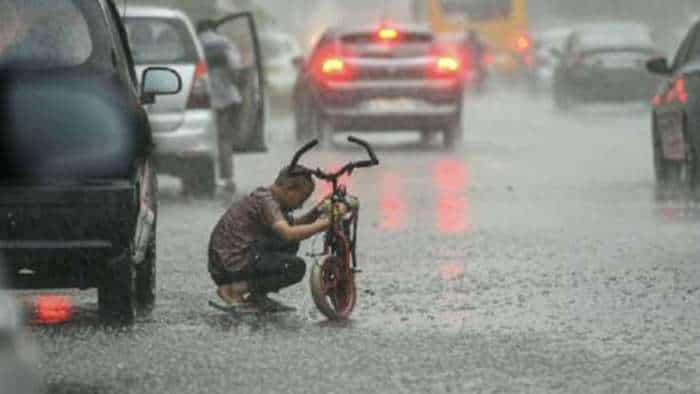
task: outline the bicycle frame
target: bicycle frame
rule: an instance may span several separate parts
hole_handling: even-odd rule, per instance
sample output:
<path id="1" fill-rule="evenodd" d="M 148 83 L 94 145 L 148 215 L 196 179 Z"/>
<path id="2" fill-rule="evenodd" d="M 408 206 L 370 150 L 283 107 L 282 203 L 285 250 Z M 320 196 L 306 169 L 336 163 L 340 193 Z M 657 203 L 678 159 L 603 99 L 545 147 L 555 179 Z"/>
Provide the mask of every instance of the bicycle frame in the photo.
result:
<path id="1" fill-rule="evenodd" d="M 295 155 L 290 166 L 292 173 L 309 174 L 332 184 L 331 205 L 331 224 L 324 236 L 323 262 L 314 264 L 310 277 L 312 294 L 314 301 L 321 312 L 330 319 L 344 319 L 348 318 L 354 307 L 357 295 L 354 274 L 360 272 L 357 268 L 357 239 L 359 212 L 359 204 L 349 200 L 357 198 L 348 195 L 345 185 L 338 184 L 340 177 L 346 174 L 351 175 L 356 168 L 377 166 L 379 162 L 370 145 L 366 142 L 353 137 L 348 137 L 349 141 L 364 147 L 369 156 L 370 160 L 349 163 L 335 173 L 325 173 L 321 169 L 311 170 L 297 165 L 300 158 L 317 144 L 317 140 L 312 141 L 300 149 Z M 343 203 L 350 208 L 342 217 L 337 217 L 334 210 L 337 203 Z"/>

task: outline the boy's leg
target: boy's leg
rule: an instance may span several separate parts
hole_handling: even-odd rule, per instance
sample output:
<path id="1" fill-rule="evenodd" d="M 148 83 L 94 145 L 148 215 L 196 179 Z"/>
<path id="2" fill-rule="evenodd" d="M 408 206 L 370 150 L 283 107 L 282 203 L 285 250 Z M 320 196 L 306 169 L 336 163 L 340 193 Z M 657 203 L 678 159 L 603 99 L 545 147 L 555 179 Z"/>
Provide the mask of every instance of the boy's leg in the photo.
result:
<path id="1" fill-rule="evenodd" d="M 272 292 L 277 292 L 282 289 L 300 282 L 304 277 L 306 270 L 306 265 L 304 260 L 292 254 L 275 252 L 267 252 L 261 254 L 258 259 L 254 262 L 253 269 L 254 278 L 252 292 L 259 294 L 266 294 Z"/>

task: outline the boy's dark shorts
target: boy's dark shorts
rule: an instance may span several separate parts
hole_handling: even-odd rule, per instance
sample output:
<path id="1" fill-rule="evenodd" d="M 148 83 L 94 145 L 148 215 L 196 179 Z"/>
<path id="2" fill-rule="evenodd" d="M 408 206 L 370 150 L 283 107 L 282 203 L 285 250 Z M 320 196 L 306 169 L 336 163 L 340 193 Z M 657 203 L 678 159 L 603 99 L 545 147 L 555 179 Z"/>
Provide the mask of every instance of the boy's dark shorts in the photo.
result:
<path id="1" fill-rule="evenodd" d="M 282 288 L 297 283 L 302 280 L 305 274 L 306 266 L 304 260 L 296 256 L 299 247 L 299 243 L 286 244 L 282 247 L 278 244 L 267 244 L 261 243 L 255 247 L 251 253 L 249 264 L 239 271 L 231 271 L 225 268 L 225 265 L 217 261 L 213 253 L 210 253 L 209 270 L 212 279 L 217 286 L 221 286 L 243 281 L 258 283 L 263 286 L 265 291 L 277 291 L 277 287 Z"/>

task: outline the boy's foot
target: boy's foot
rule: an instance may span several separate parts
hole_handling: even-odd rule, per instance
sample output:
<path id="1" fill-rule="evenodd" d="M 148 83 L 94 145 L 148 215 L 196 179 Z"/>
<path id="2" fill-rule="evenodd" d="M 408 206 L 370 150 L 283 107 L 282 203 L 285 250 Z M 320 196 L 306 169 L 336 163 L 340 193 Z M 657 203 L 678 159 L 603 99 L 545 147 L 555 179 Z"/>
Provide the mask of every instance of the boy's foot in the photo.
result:
<path id="1" fill-rule="evenodd" d="M 238 303 L 228 303 L 220 299 L 209 299 L 209 305 L 216 309 L 226 312 L 236 314 L 252 314 L 260 312 L 260 308 L 253 304 L 248 302 Z"/>
<path id="2" fill-rule="evenodd" d="M 296 311 L 296 307 L 289 306 L 270 298 L 265 294 L 251 294 L 247 299 L 248 302 L 258 307 L 261 311 L 273 313 L 280 312 L 289 312 Z"/>

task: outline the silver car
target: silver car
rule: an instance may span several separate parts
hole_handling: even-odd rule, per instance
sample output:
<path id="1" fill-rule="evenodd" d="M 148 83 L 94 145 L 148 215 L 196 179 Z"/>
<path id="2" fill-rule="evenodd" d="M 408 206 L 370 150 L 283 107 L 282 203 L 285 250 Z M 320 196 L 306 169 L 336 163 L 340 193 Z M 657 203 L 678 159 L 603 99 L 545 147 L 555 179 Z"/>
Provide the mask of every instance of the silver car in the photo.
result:
<path id="1" fill-rule="evenodd" d="M 185 190 L 196 195 L 213 195 L 216 189 L 218 154 L 216 119 L 210 103 L 208 69 L 203 50 L 189 17 L 181 11 L 169 8 L 133 6 L 129 4 L 124 13 L 124 20 L 138 74 L 148 67 L 163 66 L 176 70 L 182 76 L 183 88 L 179 94 L 161 98 L 147 109 L 154 137 L 159 172 L 181 178 Z"/>

